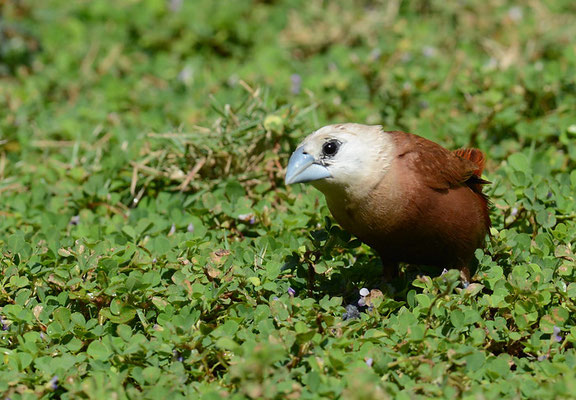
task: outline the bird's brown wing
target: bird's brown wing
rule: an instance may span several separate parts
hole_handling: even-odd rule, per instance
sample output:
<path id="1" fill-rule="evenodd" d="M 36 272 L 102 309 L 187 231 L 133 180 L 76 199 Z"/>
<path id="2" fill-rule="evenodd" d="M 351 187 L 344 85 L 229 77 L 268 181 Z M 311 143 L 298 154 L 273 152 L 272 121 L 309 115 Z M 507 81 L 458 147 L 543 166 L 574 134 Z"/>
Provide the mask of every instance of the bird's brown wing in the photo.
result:
<path id="1" fill-rule="evenodd" d="M 391 132 L 396 142 L 398 153 L 397 157 L 410 168 L 410 170 L 416 173 L 421 181 L 431 188 L 438 190 L 446 190 L 455 187 L 465 185 L 471 178 L 475 177 L 480 178 L 475 174 L 480 167 L 472 160 L 465 158 L 458 154 L 450 151 L 435 143 L 419 136 L 403 132 Z"/>
<path id="2" fill-rule="evenodd" d="M 489 201 L 481 187 L 489 182 L 480 178 L 485 162 L 485 158 L 482 152 L 476 149 L 461 149 L 451 152 L 433 142 L 416 135 L 400 132 L 393 132 L 398 151 L 398 158 L 403 160 L 409 168 L 417 175 L 419 180 L 432 189 L 441 191 L 460 186 L 465 185 L 475 192 L 483 202 L 483 211 L 485 225 L 488 229 L 491 225 L 488 209 Z"/>

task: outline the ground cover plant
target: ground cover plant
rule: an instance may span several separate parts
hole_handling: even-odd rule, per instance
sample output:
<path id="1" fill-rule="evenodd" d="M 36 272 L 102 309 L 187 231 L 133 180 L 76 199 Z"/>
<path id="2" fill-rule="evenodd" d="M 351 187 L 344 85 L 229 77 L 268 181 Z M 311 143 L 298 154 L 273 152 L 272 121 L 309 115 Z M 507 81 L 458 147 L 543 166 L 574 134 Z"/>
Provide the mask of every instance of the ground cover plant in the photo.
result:
<path id="1" fill-rule="evenodd" d="M 499 0 L 454 2 L 357 0 L 344 3 L 315 0 L 219 1 L 138 0 L 108 1 L 21 0 L 0 2 L 0 388 L 3 398 L 358 398 L 570 398 L 576 393 L 576 254 L 576 111 L 576 6 L 569 0 L 521 3 Z M 438 277 L 406 272 L 407 281 L 394 296 L 359 290 L 377 288 L 378 257 L 332 222 L 322 197 L 309 186 L 284 187 L 282 169 L 298 141 L 320 125 L 346 121 L 373 123 L 417 133 L 449 147 L 476 146 L 486 153 L 493 228 L 487 248 L 477 252 L 478 268 L 471 286 L 461 288 L 456 270 Z M 361 300 L 368 304 L 358 313 L 349 307 Z"/>

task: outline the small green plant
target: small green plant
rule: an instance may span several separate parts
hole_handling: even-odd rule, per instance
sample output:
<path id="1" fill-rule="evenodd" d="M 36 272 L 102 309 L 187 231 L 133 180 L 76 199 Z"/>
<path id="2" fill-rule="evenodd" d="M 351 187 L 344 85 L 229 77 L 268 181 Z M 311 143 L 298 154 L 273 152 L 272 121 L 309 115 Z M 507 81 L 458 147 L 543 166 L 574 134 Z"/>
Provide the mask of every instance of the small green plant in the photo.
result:
<path id="1" fill-rule="evenodd" d="M 575 43 L 574 7 L 570 1 L 535 1 L 530 7 L 509 2 L 352 1 L 348 6 L 320 1 L 245 1 L 223 6 L 211 0 L 185 1 L 72 2 L 25 0 L 1 3 L 0 38 L 0 394 L 6 398 L 291 398 L 533 398 L 544 399 L 571 398 L 576 391 L 576 200 Z M 486 249 L 477 251 L 478 267 L 472 283 L 463 289 L 454 270 L 438 276 L 407 268 L 404 286 L 380 293 L 378 258 L 332 221 L 320 195 L 308 186 L 284 187 L 283 167 L 299 140 L 322 124 L 346 121 L 383 124 L 386 128 L 409 130 L 453 148 L 476 145 L 488 155 L 487 173 L 493 228 Z"/>

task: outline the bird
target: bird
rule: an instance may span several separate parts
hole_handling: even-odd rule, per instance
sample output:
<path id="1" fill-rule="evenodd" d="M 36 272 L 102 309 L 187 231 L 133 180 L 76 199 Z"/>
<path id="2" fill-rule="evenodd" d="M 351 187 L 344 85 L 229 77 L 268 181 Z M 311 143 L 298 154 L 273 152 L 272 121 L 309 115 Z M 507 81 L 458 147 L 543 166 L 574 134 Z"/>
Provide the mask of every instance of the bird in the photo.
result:
<path id="1" fill-rule="evenodd" d="M 364 125 L 353 122 L 324 126 L 307 136 L 291 155 L 286 169 L 285 184 L 309 183 L 324 194 L 328 208 L 337 222 L 347 231 L 375 250 L 381 258 L 384 280 L 389 281 L 399 278 L 399 264 L 434 266 L 443 269 L 459 269 L 463 281 L 470 282 L 470 269 L 476 249 L 483 247 L 491 225 L 489 214 L 489 200 L 482 187 L 490 182 L 481 178 L 486 159 L 482 151 L 472 148 L 451 151 L 432 141 L 417 135 L 400 131 L 385 131 L 381 125 Z"/>

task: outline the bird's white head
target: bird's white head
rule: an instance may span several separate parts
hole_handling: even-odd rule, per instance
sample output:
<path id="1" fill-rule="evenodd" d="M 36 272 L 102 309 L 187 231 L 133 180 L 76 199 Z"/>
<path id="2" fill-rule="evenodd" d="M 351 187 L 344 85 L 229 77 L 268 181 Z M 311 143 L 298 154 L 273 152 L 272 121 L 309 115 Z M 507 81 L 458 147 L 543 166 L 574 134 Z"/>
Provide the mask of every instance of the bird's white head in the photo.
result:
<path id="1" fill-rule="evenodd" d="M 350 123 L 325 126 L 314 132 L 305 139 L 292 155 L 287 168 L 285 180 L 286 184 L 305 182 L 310 182 L 317 188 L 326 194 L 335 191 L 353 193 L 357 196 L 369 190 L 379 182 L 388 169 L 394 155 L 395 147 L 392 138 L 384 132 L 381 126 L 373 126 Z"/>

